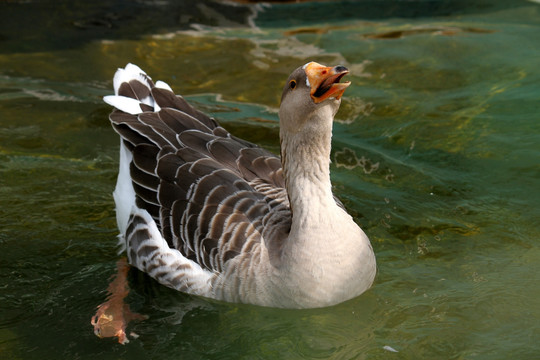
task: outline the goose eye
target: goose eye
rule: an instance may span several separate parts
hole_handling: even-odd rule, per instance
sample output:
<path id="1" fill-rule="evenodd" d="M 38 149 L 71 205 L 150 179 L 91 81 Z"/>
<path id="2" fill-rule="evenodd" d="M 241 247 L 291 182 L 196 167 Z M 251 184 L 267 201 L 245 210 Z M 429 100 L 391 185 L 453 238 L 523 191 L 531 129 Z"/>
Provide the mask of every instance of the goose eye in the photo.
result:
<path id="1" fill-rule="evenodd" d="M 295 88 L 297 84 L 295 80 L 291 80 L 289 83 L 290 89 L 295 89 Z"/>

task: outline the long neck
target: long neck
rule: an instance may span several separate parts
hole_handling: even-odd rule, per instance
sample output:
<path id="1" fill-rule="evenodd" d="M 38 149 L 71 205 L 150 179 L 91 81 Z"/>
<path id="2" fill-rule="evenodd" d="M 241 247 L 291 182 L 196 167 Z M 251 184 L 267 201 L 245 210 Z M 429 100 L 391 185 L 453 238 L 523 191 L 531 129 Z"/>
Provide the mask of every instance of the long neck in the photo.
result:
<path id="1" fill-rule="evenodd" d="M 282 161 L 286 187 L 293 216 L 293 227 L 297 226 L 304 227 L 313 224 L 322 224 L 328 221 L 328 212 L 333 210 L 336 206 L 331 189 L 330 175 L 329 171 L 330 161 L 332 117 L 328 119 L 313 119 L 299 132 L 294 133 L 285 131 L 281 133 Z"/>

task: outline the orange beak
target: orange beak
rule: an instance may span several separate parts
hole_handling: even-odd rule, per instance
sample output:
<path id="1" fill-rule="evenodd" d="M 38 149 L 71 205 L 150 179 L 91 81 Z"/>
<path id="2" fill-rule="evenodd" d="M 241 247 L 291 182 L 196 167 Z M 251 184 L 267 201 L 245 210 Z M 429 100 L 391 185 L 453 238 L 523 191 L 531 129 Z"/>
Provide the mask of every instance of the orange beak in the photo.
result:
<path id="1" fill-rule="evenodd" d="M 345 67 L 340 65 L 333 67 L 328 67 L 314 62 L 310 62 L 305 66 L 305 70 L 309 83 L 311 89 L 310 94 L 315 103 L 319 103 L 329 98 L 334 98 L 339 100 L 348 86 L 350 85 L 350 82 L 339 83 L 342 77 L 349 73 L 348 69 Z"/>

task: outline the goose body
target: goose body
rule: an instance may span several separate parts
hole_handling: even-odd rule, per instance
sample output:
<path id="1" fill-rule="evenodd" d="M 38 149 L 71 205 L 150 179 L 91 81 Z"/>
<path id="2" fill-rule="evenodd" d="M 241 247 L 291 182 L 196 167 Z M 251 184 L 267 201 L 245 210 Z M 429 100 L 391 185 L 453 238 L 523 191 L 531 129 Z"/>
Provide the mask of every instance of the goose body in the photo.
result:
<path id="1" fill-rule="evenodd" d="M 348 70 L 341 66 L 331 68 L 312 62 L 294 70 L 284 87 L 280 109 L 281 158 L 253 144 L 231 135 L 214 120 L 191 106 L 180 96 L 176 96 L 168 85 L 160 81 L 155 83 L 137 66 L 130 64 L 116 72 L 114 79 L 115 95 L 105 96 L 104 101 L 115 107 L 110 117 L 113 128 L 121 136 L 119 173 L 114 197 L 121 243 L 125 248 L 130 264 L 147 273 L 163 285 L 188 293 L 220 300 L 286 308 L 308 308 L 328 306 L 356 297 L 371 286 L 376 272 L 375 257 L 368 238 L 332 194 L 329 171 L 332 122 L 348 83 L 339 82 Z"/>

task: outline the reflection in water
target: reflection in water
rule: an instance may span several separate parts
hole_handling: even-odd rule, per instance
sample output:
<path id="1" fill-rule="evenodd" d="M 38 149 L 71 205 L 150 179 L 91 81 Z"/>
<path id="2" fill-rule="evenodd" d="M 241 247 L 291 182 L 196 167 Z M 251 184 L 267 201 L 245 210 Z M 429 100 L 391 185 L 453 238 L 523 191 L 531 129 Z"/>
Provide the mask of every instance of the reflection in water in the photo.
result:
<path id="1" fill-rule="evenodd" d="M 136 320 L 144 320 L 148 318 L 147 316 L 135 313 L 130 310 L 130 306 L 124 301 L 129 293 L 129 285 L 127 282 L 127 277 L 129 270 L 129 266 L 126 258 L 120 258 L 117 263 L 117 272 L 107 289 L 108 295 L 106 301 L 98 306 L 96 314 L 91 318 L 91 324 L 94 328 L 94 334 L 100 338 L 116 337 L 119 343 L 123 345 L 129 342 L 128 336 L 126 330 L 130 322 Z M 139 336 L 132 332 L 128 334 L 135 339 Z"/>
<path id="2" fill-rule="evenodd" d="M 399 39 L 407 36 L 418 35 L 433 35 L 452 36 L 464 33 L 468 33 L 489 34 L 494 32 L 496 30 L 466 27 L 458 27 L 450 26 L 436 27 L 422 26 L 420 27 L 414 27 L 409 29 L 399 30 L 394 30 L 383 32 L 364 34 L 363 37 L 370 39 Z"/>

